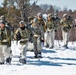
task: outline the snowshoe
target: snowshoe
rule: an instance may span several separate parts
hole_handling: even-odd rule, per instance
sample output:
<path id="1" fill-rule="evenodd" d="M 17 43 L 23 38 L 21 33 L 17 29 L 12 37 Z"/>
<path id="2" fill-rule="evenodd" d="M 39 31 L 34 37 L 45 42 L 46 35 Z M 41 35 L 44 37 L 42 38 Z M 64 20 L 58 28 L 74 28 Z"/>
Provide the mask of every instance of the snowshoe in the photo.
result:
<path id="1" fill-rule="evenodd" d="M 49 46 L 49 49 L 53 49 L 54 47 L 55 46 L 51 46 L 50 48 Z"/>
<path id="2" fill-rule="evenodd" d="M 6 63 L 12 64 L 11 63 L 12 58 L 10 57 L 6 59 Z"/>
<path id="3" fill-rule="evenodd" d="M 68 49 L 67 45 L 62 46 L 67 49 Z"/>
<path id="4" fill-rule="evenodd" d="M 36 56 L 35 54 L 34 58 L 38 58 L 37 54 Z"/>
<path id="5" fill-rule="evenodd" d="M 24 58 L 20 58 L 19 61 L 20 63 L 25 64 L 26 64 L 26 59 Z"/>
<path id="6" fill-rule="evenodd" d="M 50 46 L 47 44 L 46 47 L 47 48 Z"/>
<path id="7" fill-rule="evenodd" d="M 0 62 L 0 65 L 3 65 L 4 63 L 5 62 Z"/>
<path id="8" fill-rule="evenodd" d="M 42 56 L 36 56 L 32 57 L 37 59 L 39 58 L 42 58 Z"/>
<path id="9" fill-rule="evenodd" d="M 41 53 L 41 51 L 38 55 L 38 58 L 42 58 Z"/>

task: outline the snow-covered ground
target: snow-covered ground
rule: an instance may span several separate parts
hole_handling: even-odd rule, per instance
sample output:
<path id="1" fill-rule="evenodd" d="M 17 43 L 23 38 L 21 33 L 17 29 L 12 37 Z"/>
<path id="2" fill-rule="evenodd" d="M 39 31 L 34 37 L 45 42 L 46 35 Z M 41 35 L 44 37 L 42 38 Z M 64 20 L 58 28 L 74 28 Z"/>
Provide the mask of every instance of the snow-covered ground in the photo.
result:
<path id="1" fill-rule="evenodd" d="M 75 45 L 76 47 L 76 42 L 72 43 L 73 42 L 69 42 L 68 47 L 69 45 L 69 49 L 65 49 L 59 46 L 58 44 L 60 43 L 60 45 L 62 45 L 64 44 L 56 41 L 55 42 L 55 47 L 54 49 L 50 49 L 43 47 L 42 56 L 44 58 L 39 59 L 41 58 L 36 59 L 32 58 L 34 55 L 34 53 L 30 51 L 27 51 L 27 63 L 24 65 L 19 63 L 19 57 L 18 59 L 19 53 L 19 47 L 18 45 L 17 47 L 15 42 L 12 42 L 12 47 L 11 47 L 13 51 L 13 58 L 11 64 L 12 65 L 7 64 L 3 65 L 0 65 L 0 75 L 76 75 L 76 50 Z"/>

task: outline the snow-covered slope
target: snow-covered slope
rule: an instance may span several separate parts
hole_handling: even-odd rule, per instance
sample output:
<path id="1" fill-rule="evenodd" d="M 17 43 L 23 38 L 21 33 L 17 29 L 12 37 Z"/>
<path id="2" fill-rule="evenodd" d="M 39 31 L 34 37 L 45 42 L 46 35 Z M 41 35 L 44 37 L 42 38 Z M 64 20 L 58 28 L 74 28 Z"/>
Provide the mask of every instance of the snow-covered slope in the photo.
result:
<path id="1" fill-rule="evenodd" d="M 55 47 L 54 49 L 50 49 L 43 47 L 42 56 L 44 58 L 39 59 L 41 58 L 36 59 L 32 58 L 34 55 L 34 53 L 30 51 L 27 51 L 27 63 L 24 65 L 20 63 L 19 62 L 19 53 L 20 49 L 19 51 L 19 46 L 17 46 L 15 42 L 12 42 L 12 47 L 11 47 L 13 51 L 13 56 L 12 60 L 11 65 L 7 64 L 3 65 L 0 65 L 0 75 L 76 75 L 76 52 L 75 45 L 76 43 L 69 42 L 68 47 L 69 45 L 69 49 L 65 49 L 61 47 L 58 47 L 57 40 L 55 46 Z"/>

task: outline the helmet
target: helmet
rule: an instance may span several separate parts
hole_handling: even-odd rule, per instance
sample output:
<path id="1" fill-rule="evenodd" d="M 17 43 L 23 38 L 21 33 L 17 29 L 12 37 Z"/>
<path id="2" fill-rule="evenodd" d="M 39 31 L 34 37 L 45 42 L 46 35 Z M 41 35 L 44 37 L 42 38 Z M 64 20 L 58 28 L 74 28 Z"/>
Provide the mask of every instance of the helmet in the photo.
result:
<path id="1" fill-rule="evenodd" d="M 1 20 L 5 19 L 5 16 L 3 14 L 0 18 Z"/>
<path id="2" fill-rule="evenodd" d="M 0 20 L 0 23 L 4 24 L 6 23 L 2 20 Z"/>
<path id="3" fill-rule="evenodd" d="M 76 18 L 74 21 L 76 25 Z"/>
<path id="4" fill-rule="evenodd" d="M 68 15 L 67 14 L 63 14 L 63 17 L 67 17 Z"/>
<path id="5" fill-rule="evenodd" d="M 51 13 L 46 16 L 48 17 L 52 17 L 52 14 Z"/>
<path id="6" fill-rule="evenodd" d="M 58 13 L 55 13 L 54 16 L 58 16 Z"/>
<path id="7" fill-rule="evenodd" d="M 74 21 L 76 22 L 76 18 Z"/>
<path id="8" fill-rule="evenodd" d="M 40 13 L 38 13 L 37 16 L 42 17 L 42 14 Z"/>
<path id="9" fill-rule="evenodd" d="M 25 24 L 24 21 L 20 21 L 19 24 Z"/>

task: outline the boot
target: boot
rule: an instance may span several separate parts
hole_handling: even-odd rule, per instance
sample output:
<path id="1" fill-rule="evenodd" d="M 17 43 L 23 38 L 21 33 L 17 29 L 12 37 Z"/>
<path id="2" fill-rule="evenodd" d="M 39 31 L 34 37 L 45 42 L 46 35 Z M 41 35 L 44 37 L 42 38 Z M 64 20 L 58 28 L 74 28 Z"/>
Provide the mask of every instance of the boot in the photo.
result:
<path id="1" fill-rule="evenodd" d="M 26 59 L 24 58 L 20 58 L 19 61 L 20 63 L 25 64 L 26 64 Z"/>
<path id="2" fill-rule="evenodd" d="M 42 58 L 41 53 L 41 51 L 38 55 L 38 58 Z"/>
<path id="3" fill-rule="evenodd" d="M 8 58 L 6 58 L 6 63 L 12 64 L 11 63 L 12 58 L 10 57 Z"/>
<path id="4" fill-rule="evenodd" d="M 34 58 L 38 58 L 35 54 Z"/>
<path id="5" fill-rule="evenodd" d="M 50 46 L 47 44 L 46 47 L 47 48 Z"/>
<path id="6" fill-rule="evenodd" d="M 50 49 L 55 48 L 53 47 L 55 46 L 51 46 L 51 47 L 48 48 Z"/>
<path id="7" fill-rule="evenodd" d="M 68 46 L 66 45 L 62 46 L 68 49 Z"/>
<path id="8" fill-rule="evenodd" d="M 0 62 L 0 65 L 4 64 L 4 62 Z"/>

